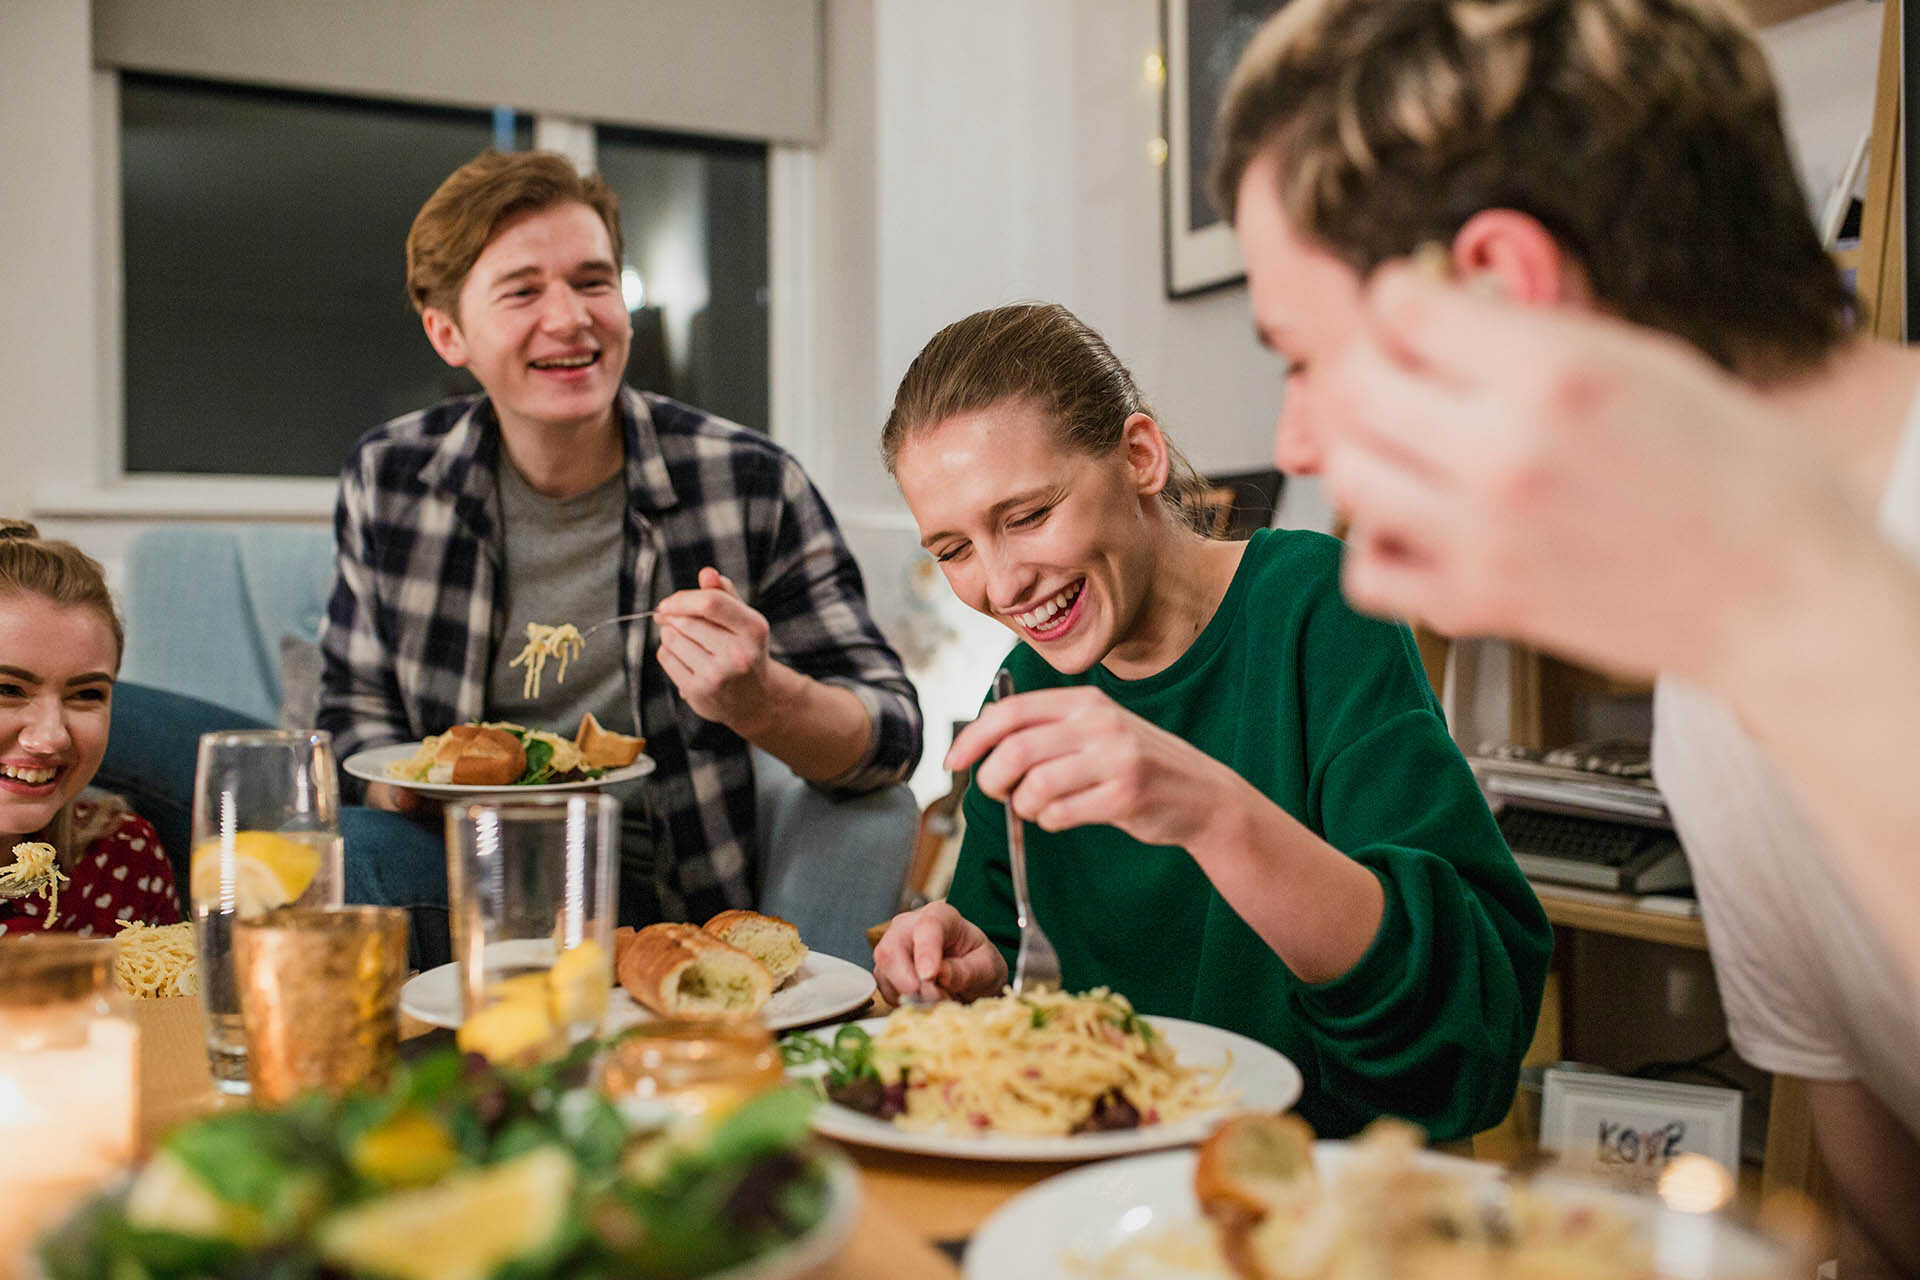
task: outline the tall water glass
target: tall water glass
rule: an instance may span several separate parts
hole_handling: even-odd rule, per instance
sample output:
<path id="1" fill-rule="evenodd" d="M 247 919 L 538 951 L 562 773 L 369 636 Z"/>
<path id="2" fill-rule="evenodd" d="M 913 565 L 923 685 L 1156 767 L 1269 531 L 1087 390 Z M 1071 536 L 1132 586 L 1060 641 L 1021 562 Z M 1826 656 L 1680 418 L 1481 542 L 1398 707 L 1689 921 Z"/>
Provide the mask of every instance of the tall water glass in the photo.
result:
<path id="1" fill-rule="evenodd" d="M 190 884 L 212 1072 L 217 1088 L 236 1095 L 248 1092 L 246 1049 L 232 945 L 233 921 L 253 918 L 282 906 L 340 906 L 343 882 L 337 774 L 330 735 L 323 731 L 261 731 L 210 733 L 200 739 L 193 808 Z"/>
<path id="2" fill-rule="evenodd" d="M 599 1027 L 612 984 L 612 931 L 620 820 L 620 803 L 605 794 L 574 793 L 558 797 L 498 798 L 447 806 L 446 818 L 452 941 L 463 1001 L 462 1046 L 499 1061 L 540 1057 L 593 1034 Z"/>

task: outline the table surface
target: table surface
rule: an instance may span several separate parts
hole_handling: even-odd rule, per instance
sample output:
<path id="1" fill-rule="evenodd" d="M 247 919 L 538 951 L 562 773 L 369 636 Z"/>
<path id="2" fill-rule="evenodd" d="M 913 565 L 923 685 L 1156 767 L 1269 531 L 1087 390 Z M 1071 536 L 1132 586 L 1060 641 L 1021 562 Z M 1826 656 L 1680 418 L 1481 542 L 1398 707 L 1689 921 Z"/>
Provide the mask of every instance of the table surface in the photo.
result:
<path id="1" fill-rule="evenodd" d="M 866 1203 L 849 1245 L 819 1280 L 954 1280 L 960 1272 L 936 1244 L 966 1239 L 998 1206 L 1019 1192 L 1069 1166 L 939 1160 L 845 1146 L 859 1172 Z M 227 1104 L 213 1087 L 204 1050 L 204 1013 L 197 997 L 132 1001 L 141 1029 L 141 1146 L 144 1153 L 175 1124 Z"/>

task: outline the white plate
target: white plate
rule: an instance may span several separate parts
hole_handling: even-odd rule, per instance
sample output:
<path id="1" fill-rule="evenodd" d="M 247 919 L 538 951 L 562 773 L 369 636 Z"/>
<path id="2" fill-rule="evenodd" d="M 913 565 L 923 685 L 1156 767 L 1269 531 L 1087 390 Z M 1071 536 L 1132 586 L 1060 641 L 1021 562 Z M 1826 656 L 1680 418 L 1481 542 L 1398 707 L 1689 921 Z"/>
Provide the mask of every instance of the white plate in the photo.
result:
<path id="1" fill-rule="evenodd" d="M 965 1255 L 966 1280 L 1081 1280 L 1095 1273 L 1116 1280 L 1150 1277 L 1178 1280 L 1232 1280 L 1232 1274 L 1217 1253 L 1193 1192 L 1194 1151 L 1153 1153 L 1068 1172 L 1042 1182 L 1001 1206 L 975 1233 Z M 1546 1197 L 1573 1196 L 1603 1204 L 1645 1224 L 1654 1241 L 1658 1271 L 1677 1280 L 1741 1280 L 1782 1274 L 1783 1252 L 1771 1243 L 1724 1220 L 1669 1212 L 1655 1199 L 1575 1184 L 1540 1181 L 1533 1188 Z M 1499 1178 L 1499 1166 L 1426 1151 L 1416 1158 L 1426 1167 L 1461 1171 L 1467 1177 Z M 1314 1161 L 1322 1171 L 1335 1169 L 1352 1157 L 1353 1147 L 1343 1141 L 1317 1141 Z"/>
<path id="2" fill-rule="evenodd" d="M 769 1028 L 779 1032 L 842 1016 L 865 1005 L 876 989 L 870 972 L 855 963 L 818 952 L 809 952 L 798 971 L 770 998 L 761 1015 Z M 402 987 L 401 1008 L 405 1013 L 433 1025 L 452 1028 L 460 1026 L 462 1011 L 457 964 L 447 964 L 414 976 Z M 600 1033 L 607 1036 L 656 1016 L 632 1000 L 624 989 L 614 987 Z"/>
<path id="3" fill-rule="evenodd" d="M 1060 1136 L 1025 1136 L 989 1132 L 978 1135 L 954 1135 L 902 1129 L 892 1122 L 825 1101 L 815 1111 L 814 1130 L 833 1139 L 912 1153 L 983 1160 L 1040 1161 L 1091 1160 L 1194 1143 L 1205 1137 L 1222 1116 L 1240 1110 L 1280 1111 L 1289 1107 L 1299 1098 L 1303 1084 L 1300 1072 L 1287 1058 L 1270 1047 L 1233 1032 L 1190 1021 L 1152 1016 L 1145 1019 L 1167 1040 L 1185 1066 L 1208 1067 L 1232 1059 L 1222 1087 L 1228 1103 L 1183 1120 L 1123 1130 Z M 870 1017 L 855 1024 L 876 1035 L 886 1019 Z M 809 1033 L 830 1042 L 837 1026 Z M 819 1066 L 800 1069 L 797 1075 L 818 1073 Z"/>
<path id="4" fill-rule="evenodd" d="M 465 795 L 532 795 L 592 789 L 645 776 L 655 771 L 655 761 L 643 754 L 630 765 L 608 771 L 598 778 L 559 783 L 495 786 L 420 782 L 395 778 L 386 773 L 389 765 L 412 759 L 422 744 L 415 742 L 365 749 L 348 757 L 341 766 L 349 775 L 366 781 L 385 783 L 430 796 L 453 797 Z"/>
<path id="5" fill-rule="evenodd" d="M 704 1280 L 796 1280 L 817 1275 L 839 1253 L 850 1236 L 859 1215 L 861 1196 L 858 1177 L 849 1161 L 835 1157 L 828 1164 L 827 1206 L 819 1222 L 805 1235 L 764 1255 L 709 1276 Z"/>

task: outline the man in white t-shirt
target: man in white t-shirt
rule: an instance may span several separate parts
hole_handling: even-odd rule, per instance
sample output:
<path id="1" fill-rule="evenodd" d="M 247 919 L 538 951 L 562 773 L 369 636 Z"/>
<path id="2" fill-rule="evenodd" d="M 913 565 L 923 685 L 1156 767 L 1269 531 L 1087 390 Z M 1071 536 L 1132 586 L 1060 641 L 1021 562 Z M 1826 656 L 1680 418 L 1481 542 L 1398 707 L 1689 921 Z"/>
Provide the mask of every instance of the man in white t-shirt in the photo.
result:
<path id="1" fill-rule="evenodd" d="M 1507 506 L 1551 512 L 1573 476 L 1604 495 L 1607 477 L 1633 475 L 1637 442 L 1628 428 L 1572 440 L 1565 458 L 1530 453 L 1491 399 L 1469 396 L 1443 373 L 1463 331 L 1512 339 L 1489 358 L 1522 368 L 1537 347 L 1510 308 L 1480 305 L 1511 322 L 1449 332 L 1429 322 L 1416 349 L 1381 338 L 1380 297 L 1369 295 L 1361 274 L 1431 244 L 1446 274 L 1477 279 L 1513 303 L 1598 312 L 1679 337 L 1757 391 L 1773 418 L 1805 429 L 1785 450 L 1823 474 L 1835 510 L 1884 508 L 1889 526 L 1920 524 L 1920 356 L 1855 334 L 1853 300 L 1815 234 L 1794 174 L 1763 56 L 1748 34 L 1721 10 L 1683 0 L 1296 0 L 1257 36 L 1232 81 L 1220 121 L 1215 200 L 1231 211 L 1247 264 L 1256 331 L 1291 367 L 1274 451 L 1282 469 L 1328 474 L 1334 499 L 1355 514 L 1346 586 L 1363 605 L 1403 609 L 1430 566 L 1431 529 L 1502 547 L 1448 491 L 1461 459 L 1508 479 Z M 1920 1000 L 1738 722 L 1709 695 L 1667 679 L 1659 692 L 1656 769 L 1694 864 L 1735 1046 L 1755 1064 L 1808 1077 L 1817 1134 L 1844 1202 L 1847 1274 L 1920 1272 Z M 1586 525 L 1608 527 L 1625 562 L 1661 556 L 1663 544 L 1712 556 L 1742 523 L 1777 517 L 1734 454 L 1691 477 L 1703 498 L 1661 545 L 1648 544 L 1630 488 L 1579 508 Z M 1666 616 L 1614 622 L 1625 610 L 1567 608 L 1593 632 L 1561 645 L 1577 656 L 1618 661 L 1636 626 L 1679 638 L 1680 670 L 1708 670 L 1747 638 L 1699 599 L 1647 596 Z M 1569 589 L 1521 574 L 1526 551 L 1474 561 L 1479 578 L 1448 581 L 1465 596 L 1497 602 Z M 1632 389 L 1543 367 L 1546 409 L 1596 422 Z M 1401 282 L 1401 304 L 1474 317 L 1474 299 Z M 1713 381 L 1675 372 L 1670 382 L 1722 410 Z M 1604 348 L 1623 326 L 1595 324 L 1583 333 Z M 1820 688 L 1806 671 L 1783 671 L 1788 687 Z M 1770 428 L 1754 441 L 1777 464 Z M 1657 350 L 1648 366 L 1692 360 Z M 1781 566 L 1815 576 L 1839 566 Z"/>

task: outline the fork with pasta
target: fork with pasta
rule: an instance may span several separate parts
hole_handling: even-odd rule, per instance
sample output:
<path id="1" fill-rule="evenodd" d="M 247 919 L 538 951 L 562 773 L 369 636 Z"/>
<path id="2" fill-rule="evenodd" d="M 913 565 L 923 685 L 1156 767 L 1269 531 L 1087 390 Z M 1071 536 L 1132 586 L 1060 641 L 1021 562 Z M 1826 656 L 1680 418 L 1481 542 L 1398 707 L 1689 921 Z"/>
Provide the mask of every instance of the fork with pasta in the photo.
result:
<path id="1" fill-rule="evenodd" d="M 523 684 L 523 696 L 530 699 L 538 697 L 546 662 L 557 662 L 556 683 L 563 682 L 568 663 L 579 658 L 584 649 L 585 640 L 598 631 L 618 623 L 641 621 L 655 616 L 655 609 L 607 617 L 583 629 L 571 623 L 550 624 L 531 622 L 526 625 L 527 643 L 509 663 L 509 667 L 526 667 L 526 675 Z M 833 557 L 833 547 L 813 547 L 802 553 L 799 564 L 805 566 Z"/>
<path id="2" fill-rule="evenodd" d="M 595 632 L 615 623 L 643 620 L 652 617 L 654 611 L 647 611 L 619 615 L 601 620 L 582 630 L 571 623 L 549 624 L 529 622 L 526 627 L 527 643 L 509 663 L 509 667 L 526 667 L 522 696 L 530 699 L 538 697 L 547 661 L 557 661 L 556 684 L 563 683 L 568 665 L 584 651 L 585 640 Z"/>

